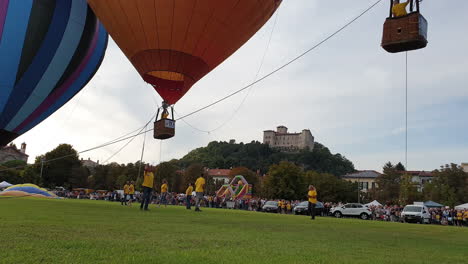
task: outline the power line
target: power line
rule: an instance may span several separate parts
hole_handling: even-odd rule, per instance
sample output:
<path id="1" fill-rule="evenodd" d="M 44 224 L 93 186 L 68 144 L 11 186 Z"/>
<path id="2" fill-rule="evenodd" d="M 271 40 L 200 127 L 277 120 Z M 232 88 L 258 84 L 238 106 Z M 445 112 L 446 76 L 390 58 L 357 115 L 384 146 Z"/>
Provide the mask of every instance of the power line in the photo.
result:
<path id="1" fill-rule="evenodd" d="M 156 111 L 154 114 L 155 115 L 152 115 L 150 119 L 146 124 L 139 132 L 138 134 L 137 134 L 130 138 L 130 140 L 125 144 L 117 151 L 104 161 L 103 164 L 105 164 L 106 163 L 116 155 L 133 141 L 136 137 L 141 132 L 146 129 L 150 122 L 156 117 L 157 113 Z"/>
<path id="2" fill-rule="evenodd" d="M 378 0 L 373 4 L 362 12 L 356 17 L 320 42 L 281 66 L 257 80 L 242 88 L 214 102 L 210 104 L 192 112 L 176 119 L 177 120 L 183 119 L 217 104 L 245 90 L 271 76 L 293 63 L 320 46 L 352 24 L 361 17 L 372 9 L 383 0 Z"/>

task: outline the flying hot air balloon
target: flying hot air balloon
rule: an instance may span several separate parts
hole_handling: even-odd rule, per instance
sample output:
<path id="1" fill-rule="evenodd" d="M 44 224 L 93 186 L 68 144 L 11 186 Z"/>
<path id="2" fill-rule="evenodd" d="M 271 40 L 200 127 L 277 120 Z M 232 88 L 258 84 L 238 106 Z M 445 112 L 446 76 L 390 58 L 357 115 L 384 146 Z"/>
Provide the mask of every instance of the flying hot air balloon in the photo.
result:
<path id="1" fill-rule="evenodd" d="M 94 0 L 87 1 L 114 40 L 134 66 L 144 80 L 152 85 L 164 100 L 163 105 L 162 119 L 155 123 L 155 138 L 164 139 L 174 136 L 174 115 L 170 120 L 167 108 L 175 103 L 197 82 L 231 55 L 256 33 L 268 20 L 280 5 L 281 0 L 152 0 L 116 0 L 112 1 Z"/>
<path id="2" fill-rule="evenodd" d="M 86 0 L 0 0 L 0 146 L 5 145 L 20 135 L 31 129 L 52 114 L 67 102 L 83 88 L 93 76 L 99 67 L 103 59 L 107 45 L 108 37 L 107 33 L 87 4 Z"/>

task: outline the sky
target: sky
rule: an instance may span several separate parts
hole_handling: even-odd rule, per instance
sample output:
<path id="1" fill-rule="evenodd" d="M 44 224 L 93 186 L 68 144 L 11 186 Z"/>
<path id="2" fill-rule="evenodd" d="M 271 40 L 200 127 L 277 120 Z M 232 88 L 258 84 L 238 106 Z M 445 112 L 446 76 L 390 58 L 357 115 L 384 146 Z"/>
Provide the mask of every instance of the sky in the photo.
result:
<path id="1" fill-rule="evenodd" d="M 357 170 L 381 170 L 386 162 L 405 162 L 405 53 L 389 54 L 380 47 L 383 24 L 388 13 L 388 1 L 384 0 L 345 30 L 294 63 L 243 92 L 223 102 L 177 122 L 175 138 L 163 141 L 155 140 L 149 132 L 146 137 L 144 161 L 154 164 L 183 156 L 193 149 L 205 146 L 212 141 L 228 141 L 233 138 L 238 142 L 262 141 L 264 131 L 284 125 L 292 132 L 310 129 L 316 141 L 325 145 L 334 153 L 340 153 L 353 162 Z M 423 1 L 421 5 L 423 14 L 429 22 L 427 49 L 408 52 L 408 170 L 434 170 L 444 164 L 468 162 L 468 34 L 466 34 L 468 1 L 452 0 L 450 5 L 445 1 Z M 81 151 L 112 140 L 144 126 L 153 115 L 162 100 L 152 87 L 144 82 L 116 44 L 110 39 L 103 63 L 94 77 L 81 92 L 46 120 L 14 141 L 18 145 L 26 141 L 30 164 L 34 162 L 35 156 L 43 154 L 63 143 L 71 144 L 76 150 Z M 283 0 L 278 12 L 240 49 L 196 84 L 175 106 L 176 113 L 180 116 L 200 108 L 254 81 L 258 71 L 260 78 L 324 39 L 371 5 L 375 0 L 348 1 Z M 126 141 L 81 154 L 82 158 L 110 162 L 125 163 L 139 161 L 144 138 L 139 135 L 120 152 L 109 159 Z"/>

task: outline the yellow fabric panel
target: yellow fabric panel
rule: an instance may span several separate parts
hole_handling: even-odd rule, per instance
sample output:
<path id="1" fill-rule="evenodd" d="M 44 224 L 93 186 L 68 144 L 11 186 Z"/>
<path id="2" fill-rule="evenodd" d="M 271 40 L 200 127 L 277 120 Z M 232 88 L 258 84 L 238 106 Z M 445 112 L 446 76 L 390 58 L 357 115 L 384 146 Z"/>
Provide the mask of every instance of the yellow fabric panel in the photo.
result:
<path id="1" fill-rule="evenodd" d="M 147 74 L 160 78 L 168 80 L 181 81 L 185 80 L 184 79 L 184 75 L 177 73 L 166 71 L 154 71 Z"/>

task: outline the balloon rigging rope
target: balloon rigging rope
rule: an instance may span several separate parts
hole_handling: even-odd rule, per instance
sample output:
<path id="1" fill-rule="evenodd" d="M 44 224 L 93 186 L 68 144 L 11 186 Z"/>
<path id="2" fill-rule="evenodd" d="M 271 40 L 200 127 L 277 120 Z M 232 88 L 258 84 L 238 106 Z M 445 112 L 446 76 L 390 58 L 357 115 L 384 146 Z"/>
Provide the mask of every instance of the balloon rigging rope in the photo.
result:
<path id="1" fill-rule="evenodd" d="M 333 33 L 315 45 L 286 63 L 269 73 L 263 76 L 259 79 L 240 89 L 210 104 L 192 112 L 188 114 L 181 116 L 175 120 L 181 120 L 187 117 L 204 110 L 225 100 L 245 90 L 271 76 L 293 63 L 320 46 L 355 22 L 365 14 L 367 13 L 383 0 L 378 0 L 373 4 L 362 12 L 357 16 Z M 121 142 L 125 140 L 130 139 L 130 141 L 125 144 L 124 147 L 130 143 L 135 137 L 148 132 L 153 131 L 153 128 L 144 130 L 148 126 L 146 125 L 141 128 L 136 130 L 140 130 L 137 134 L 130 136 L 122 136 L 118 138 L 103 144 L 78 152 L 80 154 L 101 148 Z M 50 162 L 72 156 L 76 154 L 71 154 L 49 160 L 45 160 L 44 163 Z M 10 168 L 2 169 L 1 168 L 0 172 L 13 169 L 23 168 L 29 165 Z M 121 148 L 109 158 L 107 160 L 114 156 L 124 148 Z M 147 124 L 154 118 L 152 117 Z"/>
<path id="2" fill-rule="evenodd" d="M 408 169 L 408 53 L 406 50 L 405 55 L 405 167 L 407 171 Z"/>
<path id="3" fill-rule="evenodd" d="M 372 9 L 383 0 L 378 0 L 373 4 L 362 12 L 357 16 L 333 33 L 315 45 L 307 50 L 286 63 L 265 75 L 259 79 L 236 91 L 212 103 L 183 116 L 175 120 L 183 119 L 217 104 L 245 90 L 271 76 L 298 60 L 310 52 L 314 50 L 332 38 L 352 24 Z"/>

